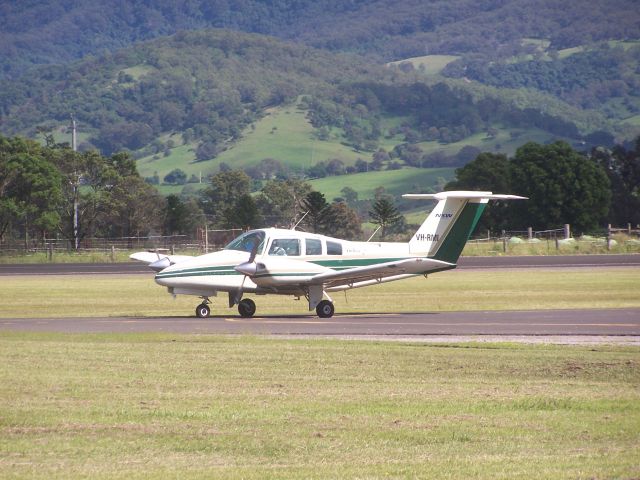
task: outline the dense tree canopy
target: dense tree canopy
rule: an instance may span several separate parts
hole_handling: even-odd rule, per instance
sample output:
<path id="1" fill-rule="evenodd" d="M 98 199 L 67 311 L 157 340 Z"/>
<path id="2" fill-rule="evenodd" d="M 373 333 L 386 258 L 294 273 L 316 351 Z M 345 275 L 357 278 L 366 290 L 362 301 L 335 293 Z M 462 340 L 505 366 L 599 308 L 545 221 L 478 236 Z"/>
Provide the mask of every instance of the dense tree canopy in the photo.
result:
<path id="1" fill-rule="evenodd" d="M 521 38 L 548 38 L 555 49 L 571 47 L 590 41 L 638 37 L 638 12 L 634 0 L 611 0 L 604 2 L 550 2 L 542 0 L 523 2 L 515 0 L 499 1 L 451 0 L 447 1 L 399 0 L 300 0 L 293 2 L 250 0 L 239 2 L 200 0 L 160 0 L 152 2 L 123 2 L 116 0 L 90 0 L 74 3 L 61 0 L 37 0 L 29 2 L 3 2 L 0 18 L 0 31 L 6 32 L 0 45 L 0 71 L 4 74 L 15 74 L 34 64 L 71 62 L 85 56 L 119 49 L 132 43 L 182 31 L 215 27 L 269 35 L 331 50 L 363 53 L 385 61 L 436 53 L 443 54 L 488 53 L 492 55 L 512 55 L 531 48 Z"/>
<path id="2" fill-rule="evenodd" d="M 51 237 L 61 234 L 64 238 L 77 239 L 95 235 L 114 236 L 144 235 L 160 225 L 165 200 L 149 185 L 144 182 L 137 173 L 133 159 L 126 154 L 117 154 L 110 157 L 103 157 L 94 152 L 77 153 L 65 147 L 43 147 L 30 140 L 0 137 L 0 235 L 12 231 L 14 236 L 24 238 L 47 235 Z M 75 203 L 77 206 L 77 219 L 78 229 L 74 230 Z"/>
<path id="3" fill-rule="evenodd" d="M 512 189 L 518 194 L 529 197 L 529 201 L 514 203 L 514 215 L 513 220 L 518 227 L 532 226 L 536 229 L 543 229 L 552 226 L 558 227 L 568 222 L 576 232 L 587 232 L 602 227 L 605 222 L 611 199 L 610 183 L 604 170 L 592 160 L 578 153 L 563 141 L 548 145 L 541 145 L 529 142 L 518 149 L 512 162 Z"/>
<path id="4" fill-rule="evenodd" d="M 509 193 L 530 197 L 527 201 L 489 206 L 484 226 L 494 229 L 508 228 L 515 229 L 525 229 L 530 226 L 537 230 L 558 228 L 568 222 L 576 232 L 589 232 L 603 227 L 606 222 L 611 200 L 611 185 L 604 169 L 596 161 L 577 152 L 564 142 L 542 145 L 531 142 L 520 147 L 511 161 L 500 155 L 482 154 L 463 168 L 457 170 L 457 179 L 446 186 L 447 190 L 458 189 L 479 189 L 502 193 Z"/>
<path id="5" fill-rule="evenodd" d="M 637 137 L 634 147 L 627 149 L 619 144 L 612 151 L 601 148 L 595 150 L 591 153 L 594 159 L 605 171 L 610 180 L 612 187 L 612 196 L 611 207 L 608 213 L 609 222 L 617 226 L 623 226 L 628 223 L 635 225 L 640 225 L 640 137 Z"/>

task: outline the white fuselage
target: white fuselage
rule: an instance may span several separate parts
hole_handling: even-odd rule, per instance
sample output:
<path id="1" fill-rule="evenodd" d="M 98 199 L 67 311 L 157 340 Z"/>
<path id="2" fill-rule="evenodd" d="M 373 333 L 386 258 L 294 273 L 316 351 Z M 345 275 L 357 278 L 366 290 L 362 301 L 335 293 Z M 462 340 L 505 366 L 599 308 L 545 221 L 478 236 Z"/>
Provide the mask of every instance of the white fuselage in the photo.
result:
<path id="1" fill-rule="evenodd" d="M 249 278 L 234 268 L 250 259 L 250 248 L 235 244 L 236 249 L 227 247 L 223 250 L 203 255 L 169 266 L 156 275 L 156 283 L 168 287 L 171 293 L 204 296 L 214 296 L 218 291 L 231 292 L 242 287 L 243 291 L 255 293 L 276 293 L 302 295 L 306 292 L 300 287 L 292 287 L 292 278 L 302 283 L 315 275 L 332 271 L 338 271 L 359 266 L 366 266 L 409 257 L 409 243 L 371 242 L 354 242 L 299 231 L 270 228 L 253 231 L 264 235 L 261 245 L 255 257 L 255 261 L 258 267 L 257 274 Z"/>

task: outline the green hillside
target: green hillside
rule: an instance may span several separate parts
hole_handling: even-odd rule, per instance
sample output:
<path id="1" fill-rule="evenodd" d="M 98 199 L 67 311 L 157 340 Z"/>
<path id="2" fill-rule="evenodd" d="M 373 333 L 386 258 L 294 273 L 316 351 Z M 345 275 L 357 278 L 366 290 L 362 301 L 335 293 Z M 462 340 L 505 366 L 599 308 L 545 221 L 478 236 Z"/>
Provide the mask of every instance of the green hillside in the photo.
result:
<path id="1" fill-rule="evenodd" d="M 276 159 L 289 168 L 292 174 L 298 174 L 305 169 L 318 162 L 330 159 L 340 159 L 347 165 L 353 165 L 358 158 L 371 157 L 370 153 L 358 153 L 352 148 L 341 143 L 343 139 L 339 131 L 334 132 L 329 140 L 318 140 L 314 134 L 314 129 L 307 118 L 307 112 L 299 107 L 298 102 L 287 106 L 270 108 L 265 111 L 265 115 L 243 131 L 238 141 L 219 154 L 216 158 L 204 161 L 196 161 L 196 144 L 178 144 L 182 141 L 179 135 L 169 136 L 162 138 L 163 143 L 172 138 L 177 146 L 168 150 L 168 155 L 158 154 L 145 156 L 138 159 L 138 169 L 143 177 L 149 177 L 157 173 L 161 179 L 173 169 L 179 168 L 186 172 L 188 176 L 194 175 L 199 178 L 216 173 L 222 163 L 237 168 L 244 168 L 258 164 L 261 160 L 269 158 Z"/>
<path id="2" fill-rule="evenodd" d="M 396 196 L 406 193 L 417 193 L 427 190 L 435 191 L 441 188 L 446 182 L 454 177 L 454 169 L 450 168 L 421 169 L 415 168 L 404 168 L 396 171 L 385 171 L 367 172 L 348 175 L 330 177 L 309 181 L 314 189 L 323 193 L 328 200 L 343 196 L 340 191 L 347 186 L 355 190 L 358 194 L 358 199 L 362 200 L 374 198 L 375 190 L 380 187 L 384 187 L 385 192 Z"/>

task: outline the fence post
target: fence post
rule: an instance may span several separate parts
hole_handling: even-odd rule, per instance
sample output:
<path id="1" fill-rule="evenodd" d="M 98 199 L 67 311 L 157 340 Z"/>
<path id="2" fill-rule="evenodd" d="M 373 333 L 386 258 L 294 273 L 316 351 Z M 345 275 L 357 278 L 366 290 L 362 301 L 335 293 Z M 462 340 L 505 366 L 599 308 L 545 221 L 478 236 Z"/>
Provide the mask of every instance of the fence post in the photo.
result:
<path id="1" fill-rule="evenodd" d="M 607 229 L 607 234 L 606 238 L 607 250 L 610 251 L 611 247 L 611 224 L 608 224 Z"/>
<path id="2" fill-rule="evenodd" d="M 527 231 L 528 235 L 528 239 L 530 242 L 533 238 L 533 232 L 532 227 L 528 227 Z"/>
<path id="3" fill-rule="evenodd" d="M 630 237 L 631 233 L 631 223 L 628 223 L 627 226 L 628 234 Z"/>
<path id="4" fill-rule="evenodd" d="M 172 244 L 170 248 L 171 255 L 175 255 L 175 245 Z"/>
<path id="5" fill-rule="evenodd" d="M 116 256 L 115 250 L 115 246 L 113 245 L 111 245 L 111 261 L 114 262 L 115 262 Z"/>
<path id="6" fill-rule="evenodd" d="M 48 247 L 48 259 L 51 263 L 53 260 L 53 243 L 51 242 L 49 242 Z"/>
<path id="7" fill-rule="evenodd" d="M 565 224 L 564 227 L 564 237 L 565 239 L 569 239 L 570 237 L 570 226 L 569 224 Z"/>

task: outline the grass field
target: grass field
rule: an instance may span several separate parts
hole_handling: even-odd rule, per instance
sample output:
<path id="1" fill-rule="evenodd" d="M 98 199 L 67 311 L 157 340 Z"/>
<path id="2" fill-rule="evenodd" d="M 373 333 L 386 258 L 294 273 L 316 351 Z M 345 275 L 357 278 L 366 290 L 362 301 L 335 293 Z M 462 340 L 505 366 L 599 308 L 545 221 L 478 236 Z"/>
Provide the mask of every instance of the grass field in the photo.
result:
<path id="1" fill-rule="evenodd" d="M 160 334 L 61 334 L 1 332 L 0 337 L 0 478 L 448 478 L 509 479 L 638 478 L 640 471 L 640 349 L 635 347 L 489 344 L 436 344 L 310 340 L 276 340 L 263 337 Z M 336 294 L 337 311 L 424 311 L 532 308 L 640 307 L 640 268 L 599 269 L 597 276 L 585 269 L 547 270 L 455 271 L 353 291 L 347 303 Z M 66 276 L 0 277 L 0 316 L 192 315 L 195 298 L 173 300 L 147 276 Z M 259 313 L 304 312 L 304 304 L 275 297 L 258 297 Z"/>
<path id="2" fill-rule="evenodd" d="M 457 270 L 430 275 L 427 280 L 422 277 L 349 291 L 346 296 L 337 292 L 333 297 L 337 313 L 381 312 L 450 311 L 640 307 L 640 269 L 629 268 L 599 269 L 597 274 L 585 268 L 556 270 Z M 191 316 L 199 300 L 195 297 L 178 296 L 175 300 L 161 287 L 155 284 L 151 274 L 119 276 L 40 276 L 0 277 L 0 318 L 29 317 L 144 316 Z M 305 301 L 294 301 L 291 297 L 257 296 L 258 314 L 308 314 Z M 212 315 L 237 315 L 236 309 L 227 309 L 227 296 L 221 293 L 221 297 L 213 300 Z"/>
<path id="3" fill-rule="evenodd" d="M 545 346 L 498 344 L 433 345 L 365 342 L 272 340 L 267 338 L 158 335 L 72 335 L 3 333 L 0 337 L 0 478 L 15 478 L 456 478 L 496 479 L 633 478 L 640 476 L 640 352 L 637 348 Z"/>

